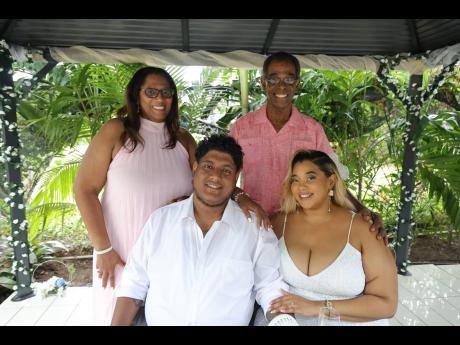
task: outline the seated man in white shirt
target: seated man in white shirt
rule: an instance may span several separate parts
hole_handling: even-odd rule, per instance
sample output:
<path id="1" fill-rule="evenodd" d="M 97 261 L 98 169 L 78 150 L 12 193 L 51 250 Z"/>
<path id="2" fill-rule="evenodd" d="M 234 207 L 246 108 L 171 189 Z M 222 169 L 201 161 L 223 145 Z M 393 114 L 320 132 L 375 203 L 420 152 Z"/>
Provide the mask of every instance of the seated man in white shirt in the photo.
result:
<path id="1" fill-rule="evenodd" d="M 272 230 L 260 229 L 256 227 L 255 215 L 250 223 L 237 204 L 230 199 L 242 167 L 242 149 L 231 137 L 215 135 L 203 140 L 196 149 L 196 161 L 193 166 L 193 179 L 194 193 L 188 199 L 158 209 L 151 215 L 133 249 L 123 273 L 122 280 L 117 292 L 118 297 L 111 325 L 130 325 L 139 308 L 140 302 L 145 301 L 145 317 L 148 325 L 248 325 L 253 311 L 254 299 L 261 305 L 269 321 L 276 315 L 269 312 L 270 301 L 281 296 L 281 289 L 287 290 L 287 285 L 283 282 L 278 270 L 280 261 L 277 239 Z"/>

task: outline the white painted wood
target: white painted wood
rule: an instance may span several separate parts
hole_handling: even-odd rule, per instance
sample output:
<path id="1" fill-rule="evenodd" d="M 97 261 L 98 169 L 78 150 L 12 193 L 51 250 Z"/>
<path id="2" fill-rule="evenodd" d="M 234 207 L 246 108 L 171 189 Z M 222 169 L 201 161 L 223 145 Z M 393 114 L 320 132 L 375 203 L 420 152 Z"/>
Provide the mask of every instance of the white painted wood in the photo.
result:
<path id="1" fill-rule="evenodd" d="M 7 308 L 5 307 L 0 309 L 0 326 L 2 326 L 6 325 L 21 308 L 20 307 L 12 308 Z"/>
<path id="2" fill-rule="evenodd" d="M 460 326 L 460 265 L 413 265 L 409 270 L 413 275 L 409 277 L 398 275 L 399 295 L 398 309 L 395 316 L 390 321 L 390 325 L 451 325 Z M 42 299 L 37 296 L 18 302 L 11 301 L 13 294 L 0 305 L 0 325 L 92 325 L 92 296 L 90 287 L 68 287 L 63 297 L 52 296 Z"/>
<path id="3" fill-rule="evenodd" d="M 64 306 L 50 306 L 47 310 L 45 314 L 43 314 L 41 318 L 37 321 L 35 325 L 40 326 L 60 326 L 65 325 L 67 320 L 70 316 L 76 307 L 72 308 L 69 304 Z"/>
<path id="4" fill-rule="evenodd" d="M 406 307 L 402 304 L 398 302 L 398 306 L 397 311 L 395 317 L 400 324 L 404 326 L 421 326 L 425 325 L 424 322 L 415 315 Z"/>
<path id="5" fill-rule="evenodd" d="M 408 309 L 421 320 L 422 320 L 424 324 L 432 326 L 448 326 L 452 325 L 451 323 L 440 315 L 432 308 L 424 302 L 429 300 L 407 300 L 400 303 Z M 434 302 L 438 299 L 430 299 Z"/>
<path id="6" fill-rule="evenodd" d="M 448 302 L 458 310 L 460 310 L 460 297 L 451 297 L 447 299 Z"/>
<path id="7" fill-rule="evenodd" d="M 440 280 L 439 282 L 444 285 L 451 289 L 451 290 L 455 291 L 456 295 L 456 296 L 460 297 L 460 279 L 458 278 L 452 278 L 454 279 L 446 280 Z"/>
<path id="8" fill-rule="evenodd" d="M 7 322 L 6 326 L 20 326 L 35 325 L 37 321 L 41 318 L 49 307 L 50 306 L 31 306 L 27 307 L 23 307 Z"/>
<path id="9" fill-rule="evenodd" d="M 390 326 L 402 326 L 402 325 L 395 317 L 389 320 Z"/>
<path id="10" fill-rule="evenodd" d="M 460 265 L 456 264 L 458 265 L 438 265 L 437 267 L 442 270 L 456 277 L 456 278 L 460 278 Z"/>

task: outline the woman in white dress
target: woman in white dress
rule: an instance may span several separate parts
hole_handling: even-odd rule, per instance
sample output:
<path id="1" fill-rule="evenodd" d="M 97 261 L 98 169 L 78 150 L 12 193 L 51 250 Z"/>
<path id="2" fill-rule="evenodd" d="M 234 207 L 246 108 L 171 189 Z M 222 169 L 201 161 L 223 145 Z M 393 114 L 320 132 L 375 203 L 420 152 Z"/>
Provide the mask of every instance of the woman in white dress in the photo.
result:
<path id="1" fill-rule="evenodd" d="M 288 173 L 283 183 L 283 194 L 281 210 L 273 216 L 271 220 L 279 241 L 281 257 L 281 272 L 285 280 L 289 285 L 289 292 L 272 302 L 271 311 L 294 314 L 300 325 L 317 325 L 319 310 L 327 305 L 331 306 L 339 312 L 342 325 L 389 325 L 388 321 L 396 312 L 398 298 L 396 265 L 392 251 L 372 233 L 368 231 L 369 225 L 360 217 L 355 217 L 352 203 L 347 199 L 345 186 L 339 175 L 334 162 L 324 152 L 309 150 L 301 150 L 296 152 L 291 160 Z M 264 316 L 258 313 L 255 324 L 260 325 L 265 323 Z"/>

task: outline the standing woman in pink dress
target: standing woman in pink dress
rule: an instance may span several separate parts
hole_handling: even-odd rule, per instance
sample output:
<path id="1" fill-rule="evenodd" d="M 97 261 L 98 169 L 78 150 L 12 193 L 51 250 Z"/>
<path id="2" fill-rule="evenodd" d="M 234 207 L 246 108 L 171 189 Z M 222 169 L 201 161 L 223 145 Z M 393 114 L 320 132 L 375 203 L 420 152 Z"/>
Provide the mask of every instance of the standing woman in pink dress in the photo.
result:
<path id="1" fill-rule="evenodd" d="M 192 194 L 192 180 L 191 167 L 194 161 L 196 143 L 192 136 L 179 125 L 177 88 L 172 78 L 165 70 L 154 67 L 146 67 L 137 71 L 128 84 L 126 92 L 126 103 L 117 113 L 118 117 L 105 123 L 89 145 L 80 167 L 74 186 L 76 202 L 94 248 L 93 261 L 93 312 L 96 325 L 109 325 L 111 320 L 116 300 L 115 293 L 125 262 L 147 219 L 154 210 L 174 200 Z M 104 187 L 104 192 L 100 201 L 99 194 Z"/>

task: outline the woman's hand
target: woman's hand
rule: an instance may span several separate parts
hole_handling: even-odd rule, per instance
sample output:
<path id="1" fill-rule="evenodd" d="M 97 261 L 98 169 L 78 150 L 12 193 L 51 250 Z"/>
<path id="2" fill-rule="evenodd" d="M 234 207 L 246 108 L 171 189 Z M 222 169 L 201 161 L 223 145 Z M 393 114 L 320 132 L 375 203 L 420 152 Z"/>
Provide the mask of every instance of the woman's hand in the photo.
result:
<path id="1" fill-rule="evenodd" d="M 125 264 L 116 251 L 112 249 L 112 250 L 104 254 L 96 255 L 96 267 L 99 279 L 102 279 L 102 287 L 106 287 L 109 280 L 111 288 L 115 288 L 115 266 L 118 264 L 124 268 Z"/>
<path id="2" fill-rule="evenodd" d="M 381 218 L 378 214 L 373 212 L 366 208 L 362 208 L 358 213 L 360 214 L 365 221 L 371 224 L 370 228 L 368 229 L 371 231 L 376 231 L 377 229 L 377 236 L 378 240 L 383 239 L 386 245 L 388 246 L 388 237 Z"/>
<path id="3" fill-rule="evenodd" d="M 249 197 L 246 195 L 241 195 L 238 199 L 238 204 L 248 220 L 251 221 L 251 217 L 249 211 L 253 211 L 256 215 L 257 221 L 257 228 L 261 228 L 262 223 L 265 229 L 269 229 L 271 227 L 271 223 L 269 218 L 267 214 L 260 205 L 255 202 Z"/>
<path id="4" fill-rule="evenodd" d="M 314 316 L 318 315 L 320 309 L 324 304 L 320 301 L 311 301 L 297 295 L 291 294 L 285 290 L 281 290 L 284 295 L 272 301 L 270 307 L 270 313 L 277 313 L 295 314 L 299 314 L 307 316 Z"/>

